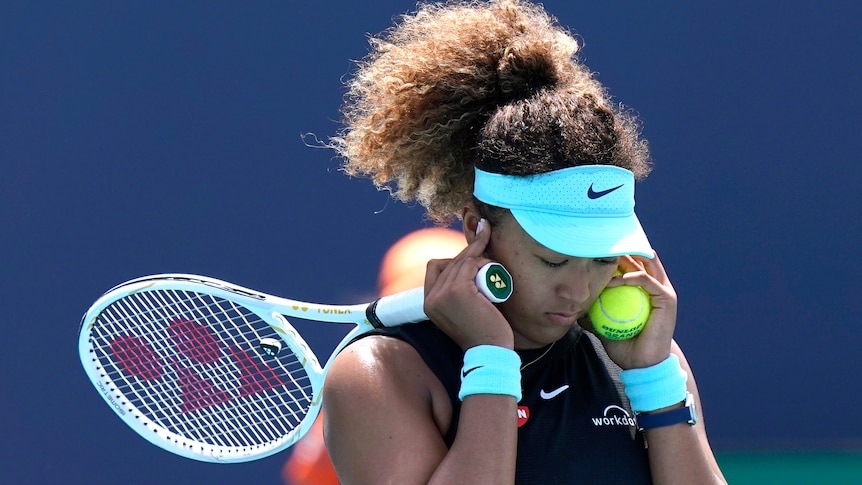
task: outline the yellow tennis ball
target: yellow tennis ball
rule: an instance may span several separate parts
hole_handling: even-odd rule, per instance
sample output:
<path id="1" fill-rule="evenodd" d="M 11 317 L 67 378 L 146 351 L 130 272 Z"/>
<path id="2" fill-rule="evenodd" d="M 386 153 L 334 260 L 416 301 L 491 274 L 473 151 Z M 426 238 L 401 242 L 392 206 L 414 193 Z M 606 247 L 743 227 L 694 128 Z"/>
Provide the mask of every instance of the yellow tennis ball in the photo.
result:
<path id="1" fill-rule="evenodd" d="M 589 317 L 597 333 L 611 340 L 623 340 L 635 337 L 642 331 L 649 317 L 651 308 L 649 295 L 641 288 L 636 286 L 619 286 L 603 290 L 589 311 Z"/>

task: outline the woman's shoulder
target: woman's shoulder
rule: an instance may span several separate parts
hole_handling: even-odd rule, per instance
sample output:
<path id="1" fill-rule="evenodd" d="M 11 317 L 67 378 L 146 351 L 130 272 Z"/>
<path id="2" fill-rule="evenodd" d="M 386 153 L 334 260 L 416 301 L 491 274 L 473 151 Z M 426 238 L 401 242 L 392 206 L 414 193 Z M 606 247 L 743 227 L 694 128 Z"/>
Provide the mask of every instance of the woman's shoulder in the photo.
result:
<path id="1" fill-rule="evenodd" d="M 331 393 L 333 388 L 344 389 L 348 391 L 361 391 L 365 389 L 381 389 L 399 381 L 398 377 L 412 372 L 413 368 L 421 365 L 422 361 L 415 349 L 406 341 L 386 335 L 370 335 L 353 342 L 347 346 L 336 356 L 327 373 L 325 388 L 327 393 Z"/>
<path id="2" fill-rule="evenodd" d="M 345 347 L 334 360 L 328 371 L 323 390 L 323 413 L 331 429 L 339 429 L 339 439 L 333 442 L 337 448 L 339 443 L 349 443 L 353 438 L 364 439 L 377 434 L 388 436 L 400 431 L 389 427 L 397 425 L 398 429 L 406 426 L 443 443 L 441 430 L 447 429 L 452 418 L 452 410 L 445 389 L 414 347 L 405 340 L 386 335 L 375 334 L 364 337 Z M 363 417 L 362 424 L 355 419 L 360 413 Z"/>
<path id="3" fill-rule="evenodd" d="M 379 397 L 380 393 L 393 397 L 400 396 L 408 400 L 417 395 L 428 396 L 429 389 L 440 385 L 427 359 L 446 341 L 440 339 L 435 326 L 419 324 L 389 329 L 382 329 L 359 337 L 344 348 L 335 358 L 328 371 L 324 386 L 325 399 L 336 399 L 340 396 L 345 396 L 351 399 L 362 398 L 365 394 L 370 400 Z M 459 367 L 461 362 L 451 364 Z M 437 356 L 445 361 L 446 357 Z"/>
<path id="4" fill-rule="evenodd" d="M 347 348 L 360 344 L 359 350 L 366 351 L 408 354 L 411 359 L 417 356 L 432 372 L 445 381 L 452 373 L 457 377 L 462 364 L 463 351 L 452 339 L 430 321 L 388 328 L 377 329 L 368 334 L 359 337 Z"/>

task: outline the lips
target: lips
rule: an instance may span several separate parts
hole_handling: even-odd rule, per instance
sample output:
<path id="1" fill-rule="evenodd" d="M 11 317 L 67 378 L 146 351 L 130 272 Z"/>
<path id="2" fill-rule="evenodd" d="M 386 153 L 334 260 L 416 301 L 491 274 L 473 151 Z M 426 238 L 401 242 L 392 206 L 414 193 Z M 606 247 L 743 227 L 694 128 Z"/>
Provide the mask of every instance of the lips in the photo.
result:
<path id="1" fill-rule="evenodd" d="M 546 314 L 551 321 L 557 324 L 566 325 L 570 325 L 574 323 L 578 317 L 578 313 L 562 312 L 548 312 Z"/>

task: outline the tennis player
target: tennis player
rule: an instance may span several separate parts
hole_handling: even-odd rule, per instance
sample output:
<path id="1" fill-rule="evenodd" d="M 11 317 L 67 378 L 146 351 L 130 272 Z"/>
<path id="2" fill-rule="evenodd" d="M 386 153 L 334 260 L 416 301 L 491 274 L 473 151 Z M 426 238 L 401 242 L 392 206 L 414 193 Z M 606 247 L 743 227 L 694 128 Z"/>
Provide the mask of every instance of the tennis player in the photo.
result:
<path id="1" fill-rule="evenodd" d="M 325 442 L 340 480 L 345 484 L 480 483 L 684 483 L 725 483 L 707 439 L 699 394 L 690 367 L 673 338 L 678 297 L 634 212 L 634 184 L 651 170 L 647 144 L 641 137 L 637 119 L 615 104 L 577 55 L 578 43 L 542 6 L 518 0 L 423 4 L 371 43 L 371 50 L 351 79 L 344 114 L 344 128 L 332 141 L 350 175 L 367 176 L 403 201 L 419 201 L 432 219 L 444 224 L 460 220 L 468 247 L 452 259 L 431 261 L 427 266 L 425 310 L 430 322 L 378 331 L 352 343 L 337 357 L 324 389 Z M 639 285 L 650 294 L 653 311 L 643 331 L 631 340 L 612 341 L 594 336 L 585 313 L 606 286 Z M 514 293 L 507 302 L 494 305 L 477 291 L 473 275 L 488 261 L 499 261 L 511 272 Z"/>

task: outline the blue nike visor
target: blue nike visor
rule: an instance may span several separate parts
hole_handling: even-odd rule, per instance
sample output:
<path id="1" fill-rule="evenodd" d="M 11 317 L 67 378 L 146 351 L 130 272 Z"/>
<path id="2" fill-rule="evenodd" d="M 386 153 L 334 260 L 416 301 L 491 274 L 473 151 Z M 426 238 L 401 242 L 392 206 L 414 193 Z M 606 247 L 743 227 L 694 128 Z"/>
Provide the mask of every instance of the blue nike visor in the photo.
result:
<path id="1" fill-rule="evenodd" d="M 487 204 L 508 209 L 524 230 L 540 244 L 556 252 L 570 256 L 590 258 L 639 255 L 649 258 L 654 257 L 654 252 L 634 211 L 634 176 L 631 171 L 611 165 L 583 165 L 530 176 L 515 176 L 496 174 L 475 169 L 474 195 L 479 200 Z"/>

